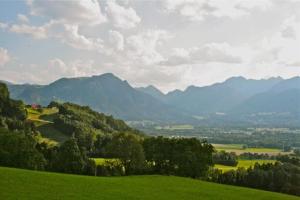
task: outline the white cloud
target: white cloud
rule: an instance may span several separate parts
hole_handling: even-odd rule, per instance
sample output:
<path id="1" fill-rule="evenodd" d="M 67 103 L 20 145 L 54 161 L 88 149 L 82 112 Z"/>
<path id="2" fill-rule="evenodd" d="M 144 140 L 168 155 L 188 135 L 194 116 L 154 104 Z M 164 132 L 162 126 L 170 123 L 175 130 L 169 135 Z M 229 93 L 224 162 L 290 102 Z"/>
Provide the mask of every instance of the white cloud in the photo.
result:
<path id="1" fill-rule="evenodd" d="M 89 38 L 79 33 L 79 26 L 75 24 L 65 24 L 61 22 L 57 21 L 51 21 L 41 26 L 32 26 L 25 24 L 20 25 L 16 24 L 13 25 L 8 29 L 12 32 L 20 34 L 24 34 L 29 35 L 36 39 L 40 39 L 53 38 L 59 39 L 61 42 L 66 44 L 76 49 L 87 50 L 94 50 L 101 51 L 103 46 L 102 43 L 104 42 L 99 38 Z"/>
<path id="2" fill-rule="evenodd" d="M 137 62 L 144 63 L 142 64 L 148 65 L 161 62 L 164 60 L 163 56 L 158 52 L 157 47 L 161 45 L 164 41 L 171 38 L 170 33 L 167 32 L 163 30 L 147 30 L 149 31 L 144 32 L 134 35 L 131 36 L 126 39 L 126 44 L 128 56 L 128 58 Z"/>
<path id="3" fill-rule="evenodd" d="M 9 26 L 5 23 L 0 22 L 0 29 L 5 29 Z"/>
<path id="4" fill-rule="evenodd" d="M 186 49 L 182 48 L 174 48 L 173 50 L 172 48 L 170 55 L 169 54 L 168 59 L 160 63 L 163 65 L 175 66 L 184 64 L 188 64 L 192 62 L 191 59 L 190 55 L 190 51 Z"/>
<path id="5" fill-rule="evenodd" d="M 233 63 L 240 63 L 242 62 L 242 58 L 238 55 L 238 50 L 235 49 L 227 43 L 210 43 L 201 47 L 197 47 L 191 50 L 191 58 L 192 60 L 196 60 L 204 63 L 209 62 Z"/>
<path id="6" fill-rule="evenodd" d="M 122 34 L 120 32 L 111 30 L 109 32 L 109 40 L 110 44 L 115 50 L 122 51 L 124 50 L 124 38 Z"/>
<path id="7" fill-rule="evenodd" d="M 15 24 L 8 29 L 12 32 L 20 34 L 26 34 L 31 36 L 37 39 L 43 39 L 47 38 L 47 31 L 45 27 L 43 26 L 38 27 L 36 26 L 32 26 L 24 24 L 21 25 Z"/>
<path id="8" fill-rule="evenodd" d="M 88 0 L 66 1 L 57 1 L 53 0 L 47 1 L 29 0 L 28 5 L 30 6 L 32 15 L 39 15 L 48 17 L 52 20 L 58 20 L 62 21 L 66 23 L 91 25 L 100 24 L 106 22 L 106 18 L 101 11 L 99 3 L 97 0 Z"/>
<path id="9" fill-rule="evenodd" d="M 0 47 L 0 66 L 3 66 L 10 61 L 10 57 L 8 53 L 7 49 L 5 49 Z"/>
<path id="10" fill-rule="evenodd" d="M 167 60 L 168 61 L 164 61 L 160 64 L 165 65 L 176 65 L 187 64 L 208 63 L 214 62 L 221 63 L 240 63 L 243 61 L 243 57 L 242 57 L 245 52 L 241 52 L 242 48 L 235 48 L 230 45 L 227 43 L 209 43 L 202 46 L 190 48 L 190 49 L 177 48 L 173 49 L 170 55 Z"/>
<path id="11" fill-rule="evenodd" d="M 295 16 L 291 16 L 285 20 L 284 21 L 281 27 L 281 36 L 285 38 L 298 39 L 296 38 L 300 36 L 300 26 L 299 22 L 296 21 L 296 17 Z"/>
<path id="12" fill-rule="evenodd" d="M 130 7 L 128 8 L 123 7 L 118 4 L 114 1 L 108 1 L 107 4 L 106 11 L 109 18 L 112 22 L 115 27 L 124 29 L 128 29 L 133 28 L 139 23 L 140 23 L 141 19 L 136 13 L 134 9 Z"/>
<path id="13" fill-rule="evenodd" d="M 216 17 L 224 17 L 235 18 L 243 16 L 250 14 L 250 10 L 255 9 L 265 10 L 271 6 L 272 6 L 271 0 L 229 0 L 231 1 L 225 0 L 164 0 L 163 5 L 164 9 L 168 12 L 174 12 L 179 14 L 193 21 L 203 20 L 207 17 L 211 16 Z"/>
<path id="14" fill-rule="evenodd" d="M 257 47 L 255 59 L 253 62 L 255 63 L 259 62 L 263 63 L 278 64 L 289 66 L 297 66 L 300 61 L 299 55 L 300 49 L 300 23 L 295 16 L 293 16 L 286 18 L 281 25 L 280 30 L 274 33 L 271 37 L 265 38 L 262 40 L 261 44 Z"/>
<path id="15" fill-rule="evenodd" d="M 58 38 L 60 40 L 64 43 L 74 48 L 84 50 L 96 50 L 100 51 L 103 48 L 102 41 L 100 38 L 89 38 L 79 33 L 79 29 L 78 25 L 72 25 L 64 24 L 66 25 L 58 24 L 53 24 L 49 29 L 48 31 L 50 36 L 54 38 Z"/>
<path id="16" fill-rule="evenodd" d="M 93 68 L 94 60 L 85 60 L 77 59 L 72 61 L 66 62 L 59 58 L 54 58 L 50 60 L 49 61 L 49 66 L 48 66 L 46 71 L 49 71 L 54 72 L 53 74 L 58 77 L 62 74 L 65 76 L 63 77 L 72 77 L 89 76 L 96 72 L 95 71 L 95 68 Z M 46 73 L 45 71 L 41 73 Z M 56 78 L 51 78 L 54 79 Z"/>
<path id="17" fill-rule="evenodd" d="M 24 23 L 28 23 L 29 21 L 28 17 L 27 16 L 22 14 L 18 14 L 17 16 L 19 21 Z"/>

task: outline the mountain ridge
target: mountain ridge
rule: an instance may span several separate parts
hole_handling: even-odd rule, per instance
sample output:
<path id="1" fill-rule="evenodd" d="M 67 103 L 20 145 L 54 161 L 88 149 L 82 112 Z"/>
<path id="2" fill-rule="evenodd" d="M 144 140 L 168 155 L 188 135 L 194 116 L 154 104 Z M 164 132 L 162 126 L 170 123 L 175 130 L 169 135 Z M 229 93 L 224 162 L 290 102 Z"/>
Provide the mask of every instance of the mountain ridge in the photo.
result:
<path id="1" fill-rule="evenodd" d="M 194 116 L 202 116 L 199 118 L 215 119 L 217 113 L 224 113 L 227 118 L 237 118 L 240 116 L 249 116 L 254 114 L 266 112 L 278 114 L 282 112 L 289 113 L 289 119 L 295 119 L 300 122 L 300 118 L 296 113 L 300 110 L 297 102 L 298 96 L 298 89 L 300 89 L 300 77 L 298 76 L 288 79 L 284 79 L 280 77 L 273 77 L 266 79 L 247 79 L 243 77 L 231 77 L 223 82 L 201 87 L 197 86 L 190 86 L 183 90 L 175 90 L 165 94 L 152 85 L 136 88 L 132 87 L 126 80 L 122 80 L 111 73 L 88 77 L 70 78 L 61 78 L 47 85 L 13 84 L 8 85 L 12 97 L 16 99 L 20 99 L 28 103 L 35 103 L 46 105 L 51 101 L 67 102 L 71 102 L 83 105 L 87 105 L 98 111 L 113 115 L 122 119 L 129 121 L 153 121 L 159 123 L 205 123 Z"/>

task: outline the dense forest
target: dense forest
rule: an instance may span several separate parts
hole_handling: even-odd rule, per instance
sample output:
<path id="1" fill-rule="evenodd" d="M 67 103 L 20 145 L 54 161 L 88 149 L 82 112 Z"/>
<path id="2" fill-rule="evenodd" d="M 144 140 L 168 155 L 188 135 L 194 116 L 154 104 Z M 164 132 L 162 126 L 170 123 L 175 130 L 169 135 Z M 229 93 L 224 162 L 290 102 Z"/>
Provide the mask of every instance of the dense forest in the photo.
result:
<path id="1" fill-rule="evenodd" d="M 248 169 L 240 168 L 234 171 L 223 172 L 213 168 L 213 164 L 220 164 L 236 166 L 238 158 L 235 154 L 215 151 L 214 147 L 205 140 L 200 140 L 195 138 L 148 136 L 139 131 L 128 126 L 124 121 L 93 111 L 89 107 L 68 103 L 51 102 L 47 107 L 51 108 L 56 107 L 59 111 L 48 116 L 53 122 L 53 126 L 69 138 L 65 141 L 54 145 L 44 140 L 40 140 L 41 134 L 34 123 L 27 118 L 26 106 L 21 101 L 11 100 L 6 84 L 0 84 L 0 165 L 4 166 L 29 169 L 98 176 L 113 176 L 147 174 L 173 175 L 201 179 L 221 183 L 250 187 L 299 195 L 300 187 L 300 171 L 299 152 L 295 151 L 295 155 L 277 156 L 278 163 L 263 165 L 257 165 Z M 261 155 L 243 154 L 242 156 L 253 159 L 267 155 Z M 105 158 L 104 164 L 98 165 L 93 158 Z"/>

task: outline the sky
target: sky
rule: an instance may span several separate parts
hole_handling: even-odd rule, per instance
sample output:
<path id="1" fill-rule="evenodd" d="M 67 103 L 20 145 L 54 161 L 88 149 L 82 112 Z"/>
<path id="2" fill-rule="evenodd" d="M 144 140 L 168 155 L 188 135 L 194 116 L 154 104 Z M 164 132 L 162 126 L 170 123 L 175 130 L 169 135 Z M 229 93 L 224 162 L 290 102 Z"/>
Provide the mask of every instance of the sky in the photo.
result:
<path id="1" fill-rule="evenodd" d="M 300 76 L 300 0 L 134 0 L 97 0 L 57 1 L 30 0 L 24 1 L 0 0 L 0 79 L 16 83 L 24 83 L 47 84 L 63 77 L 77 77 L 97 75 L 110 72 L 127 81 L 135 87 L 153 85 L 165 92 L 176 89 L 184 89 L 190 85 L 204 86 L 217 82 L 221 82 L 233 76 L 242 76 L 253 79 L 260 79 L 280 76 L 284 78 Z"/>

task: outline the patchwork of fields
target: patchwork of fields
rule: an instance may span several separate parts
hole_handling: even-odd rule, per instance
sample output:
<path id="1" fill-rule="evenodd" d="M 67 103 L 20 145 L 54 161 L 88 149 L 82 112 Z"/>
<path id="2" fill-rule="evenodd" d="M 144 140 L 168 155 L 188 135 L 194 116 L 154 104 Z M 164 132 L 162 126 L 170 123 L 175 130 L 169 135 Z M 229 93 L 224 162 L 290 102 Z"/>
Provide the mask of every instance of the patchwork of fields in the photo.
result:
<path id="1" fill-rule="evenodd" d="M 96 199 L 107 200 L 135 200 L 139 199 L 148 200 L 156 199 L 157 200 L 180 200 L 184 199 L 193 200 L 214 200 L 218 199 L 227 200 L 252 200 L 254 196 L 256 200 L 293 200 L 300 199 L 299 197 L 276 193 L 246 188 L 217 184 L 186 178 L 167 176 L 140 176 L 118 177 L 93 177 L 52 173 L 0 167 L 0 199 L 10 200 L 21 199 L 28 199 L 32 200 L 39 199 L 56 199 L 71 200 L 75 199 L 88 200 Z"/>

